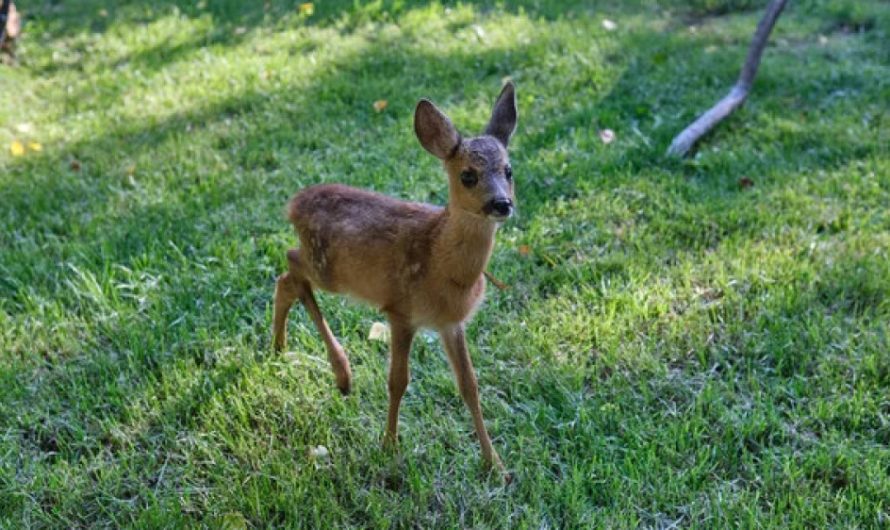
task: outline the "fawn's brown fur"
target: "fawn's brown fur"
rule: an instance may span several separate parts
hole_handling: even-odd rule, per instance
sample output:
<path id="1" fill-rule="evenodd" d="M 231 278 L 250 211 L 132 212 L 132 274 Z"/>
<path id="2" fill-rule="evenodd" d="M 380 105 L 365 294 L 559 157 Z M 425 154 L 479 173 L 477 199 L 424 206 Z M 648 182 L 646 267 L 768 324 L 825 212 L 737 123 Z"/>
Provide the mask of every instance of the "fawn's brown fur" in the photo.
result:
<path id="1" fill-rule="evenodd" d="M 391 354 L 388 386 L 390 397 L 388 420 L 384 439 L 387 444 L 396 444 L 399 406 L 409 380 L 408 357 L 413 336 L 420 326 L 437 329 L 453 369 L 460 392 L 473 417 L 485 461 L 503 473 L 503 467 L 486 430 L 482 416 L 476 377 L 465 339 L 464 324 L 483 299 L 485 284 L 483 274 L 493 248 L 495 229 L 513 212 L 513 181 L 506 148 L 517 121 L 514 86 L 508 82 L 497 99 L 490 121 L 482 137 L 463 139 L 446 116 L 427 100 L 420 100 L 415 111 L 415 132 L 424 148 L 442 160 L 449 180 L 449 202 L 446 208 L 397 200 L 378 194 L 340 185 L 317 185 L 301 191 L 289 203 L 289 215 L 302 245 L 287 252 L 288 270 L 277 279 L 274 303 L 274 345 L 278 350 L 285 346 L 287 312 L 297 298 L 302 302 L 324 340 L 339 390 L 348 394 L 351 384 L 351 370 L 347 357 L 325 321 L 313 295 L 313 288 L 350 295 L 380 308 L 388 318 L 391 330 Z"/>

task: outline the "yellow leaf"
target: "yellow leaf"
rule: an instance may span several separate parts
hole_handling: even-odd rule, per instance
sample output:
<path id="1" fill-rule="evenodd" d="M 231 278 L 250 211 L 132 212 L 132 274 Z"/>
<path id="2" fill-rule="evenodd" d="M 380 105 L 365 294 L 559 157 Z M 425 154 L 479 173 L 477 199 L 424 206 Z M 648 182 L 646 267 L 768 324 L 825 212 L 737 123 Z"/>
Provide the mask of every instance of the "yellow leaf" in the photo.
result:
<path id="1" fill-rule="evenodd" d="M 314 14 L 314 3 L 310 2 L 300 3 L 298 10 L 300 14 L 306 16 L 310 16 Z"/>
<path id="2" fill-rule="evenodd" d="M 25 155 L 25 147 L 23 143 L 15 139 L 10 145 L 9 149 L 12 156 L 17 157 Z"/>
<path id="3" fill-rule="evenodd" d="M 518 250 L 519 254 L 523 256 L 527 256 L 530 252 L 530 247 L 527 245 L 519 245 Z"/>
<path id="4" fill-rule="evenodd" d="M 386 100 L 378 100 L 373 103 L 373 107 L 377 112 L 381 112 L 386 109 L 388 105 L 388 101 Z"/>
<path id="5" fill-rule="evenodd" d="M 28 143 L 28 148 L 33 151 L 42 151 L 42 146 L 41 144 L 37 142 L 32 141 Z"/>

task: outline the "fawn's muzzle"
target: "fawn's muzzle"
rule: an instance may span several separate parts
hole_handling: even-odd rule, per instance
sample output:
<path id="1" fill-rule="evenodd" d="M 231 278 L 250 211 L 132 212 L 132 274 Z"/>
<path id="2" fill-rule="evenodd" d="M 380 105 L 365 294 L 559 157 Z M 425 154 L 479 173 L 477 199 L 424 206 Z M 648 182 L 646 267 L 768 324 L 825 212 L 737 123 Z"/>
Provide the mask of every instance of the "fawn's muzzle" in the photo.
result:
<path id="1" fill-rule="evenodd" d="M 513 202 L 509 199 L 501 198 L 491 200 L 484 206 L 484 212 L 488 215 L 494 215 L 498 217 L 508 217 L 512 214 L 513 208 Z"/>

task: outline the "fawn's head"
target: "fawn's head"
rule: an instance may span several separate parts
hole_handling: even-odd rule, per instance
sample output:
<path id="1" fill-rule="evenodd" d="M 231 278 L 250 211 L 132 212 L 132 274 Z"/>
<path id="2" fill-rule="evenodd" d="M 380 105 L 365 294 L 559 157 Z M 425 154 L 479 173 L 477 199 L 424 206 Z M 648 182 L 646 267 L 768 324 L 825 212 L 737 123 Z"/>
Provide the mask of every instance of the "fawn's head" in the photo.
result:
<path id="1" fill-rule="evenodd" d="M 415 131 L 420 142 L 426 150 L 442 160 L 449 178 L 450 206 L 495 221 L 502 221 L 511 216 L 514 209 L 514 187 L 512 171 L 507 152 L 507 147 L 516 125 L 517 115 L 514 84 L 507 83 L 495 103 L 489 123 L 481 136 L 463 139 L 448 117 L 429 100 L 423 99 L 418 103 L 415 114 Z"/>

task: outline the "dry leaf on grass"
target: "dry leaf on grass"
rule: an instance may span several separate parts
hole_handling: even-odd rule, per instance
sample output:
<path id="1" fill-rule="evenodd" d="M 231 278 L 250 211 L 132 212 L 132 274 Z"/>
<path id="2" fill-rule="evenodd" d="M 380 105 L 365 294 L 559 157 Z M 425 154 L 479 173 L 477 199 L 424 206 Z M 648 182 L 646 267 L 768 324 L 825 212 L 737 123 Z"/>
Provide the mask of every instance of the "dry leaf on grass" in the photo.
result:
<path id="1" fill-rule="evenodd" d="M 388 101 L 386 100 L 378 100 L 373 103 L 373 107 L 377 112 L 381 112 L 385 110 L 388 106 Z"/>
<path id="2" fill-rule="evenodd" d="M 314 3 L 310 2 L 300 3 L 298 10 L 299 14 L 305 16 L 310 16 L 314 14 Z"/>
<path id="3" fill-rule="evenodd" d="M 307 452 L 308 459 L 315 464 L 316 469 L 320 469 L 331 464 L 331 455 L 329 450 L 324 445 L 319 445 L 314 447 L 310 447 Z"/>
<path id="4" fill-rule="evenodd" d="M 25 155 L 25 146 L 22 142 L 18 140 L 14 140 L 9 147 L 10 154 L 14 157 L 19 157 Z"/>
<path id="5" fill-rule="evenodd" d="M 330 458 L 330 452 L 326 447 L 322 445 L 318 445 L 309 449 L 309 456 L 314 459 L 319 460 L 328 461 Z"/>
<path id="6" fill-rule="evenodd" d="M 375 341 L 388 342 L 390 335 L 390 330 L 387 324 L 382 322 L 374 322 L 371 327 L 369 332 L 368 339 Z"/>

